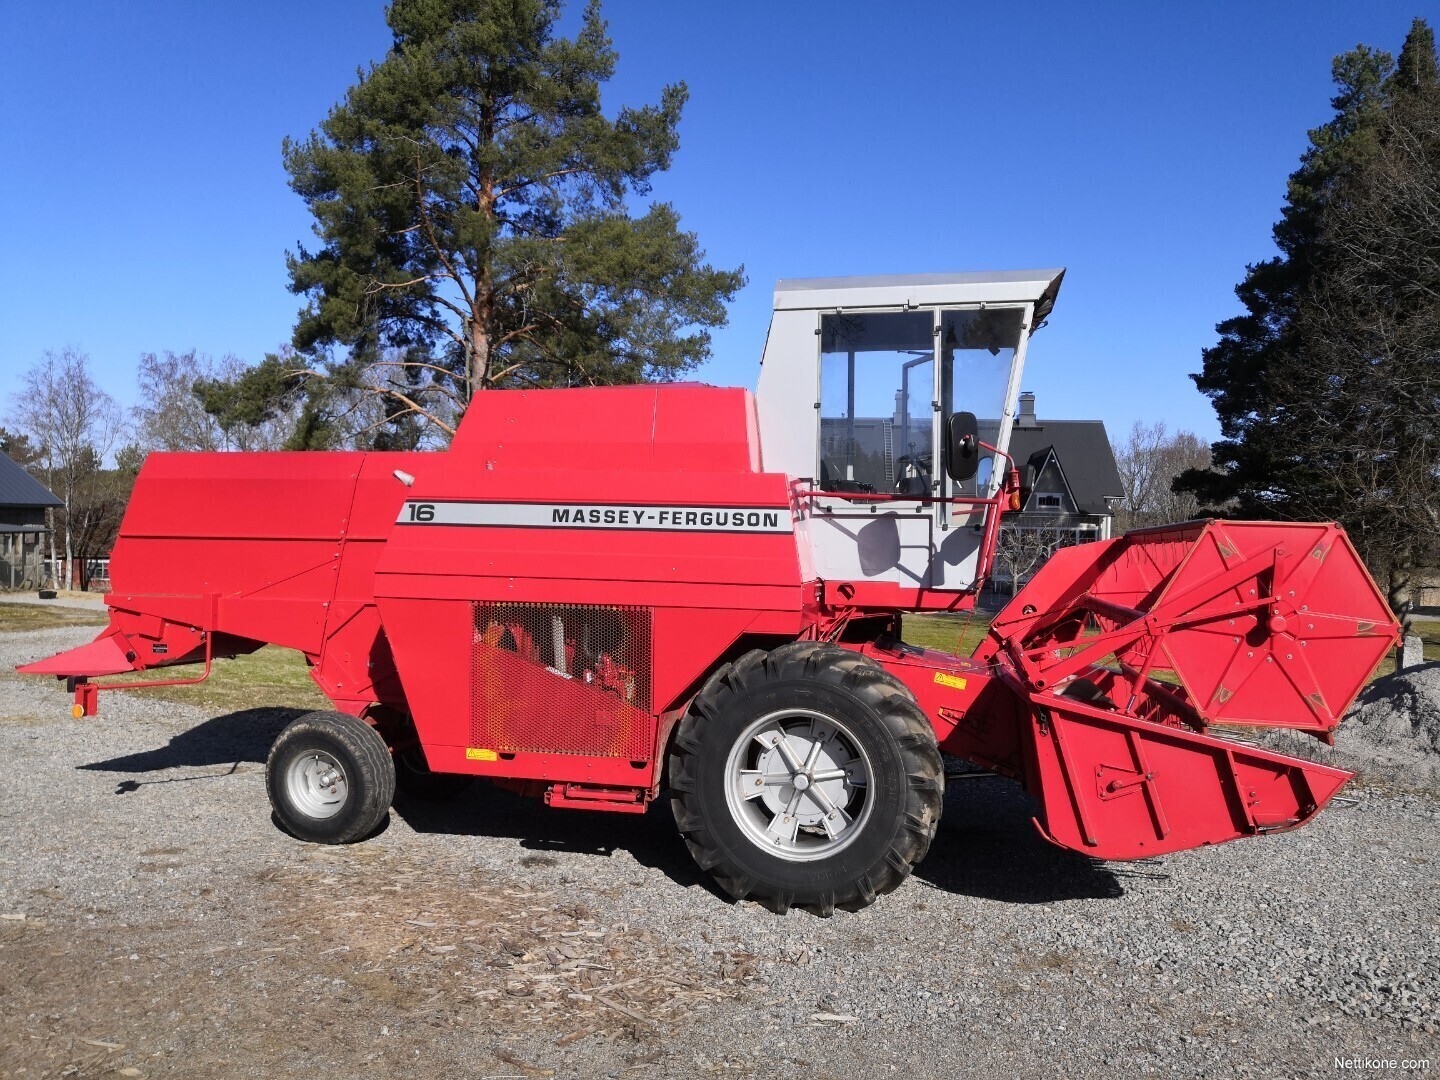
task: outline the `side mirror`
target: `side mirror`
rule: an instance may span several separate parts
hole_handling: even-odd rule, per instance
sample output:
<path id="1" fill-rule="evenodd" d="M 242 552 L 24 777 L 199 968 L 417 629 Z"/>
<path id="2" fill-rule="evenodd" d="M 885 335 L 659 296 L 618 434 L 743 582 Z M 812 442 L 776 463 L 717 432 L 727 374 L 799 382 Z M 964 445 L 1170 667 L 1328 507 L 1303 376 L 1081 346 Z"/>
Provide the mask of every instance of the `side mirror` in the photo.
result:
<path id="1" fill-rule="evenodd" d="M 981 459 L 981 449 L 979 444 L 977 419 L 972 412 L 957 412 L 950 416 L 946 425 L 944 443 L 946 471 L 950 479 L 958 483 L 968 481 L 976 475 Z"/>

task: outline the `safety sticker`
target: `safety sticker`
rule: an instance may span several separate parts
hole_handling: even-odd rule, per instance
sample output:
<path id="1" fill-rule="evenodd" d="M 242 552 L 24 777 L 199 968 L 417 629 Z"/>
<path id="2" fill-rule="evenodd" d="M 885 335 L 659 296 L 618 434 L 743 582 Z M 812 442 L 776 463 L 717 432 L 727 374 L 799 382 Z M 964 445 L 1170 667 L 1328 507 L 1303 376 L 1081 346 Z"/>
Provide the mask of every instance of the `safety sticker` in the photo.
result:
<path id="1" fill-rule="evenodd" d="M 934 679 L 934 683 L 960 690 L 966 689 L 967 683 L 965 678 L 945 672 L 936 672 Z"/>
<path id="2" fill-rule="evenodd" d="M 498 754 L 495 750 L 470 747 L 466 749 L 466 756 L 467 760 L 494 762 L 498 760 Z"/>

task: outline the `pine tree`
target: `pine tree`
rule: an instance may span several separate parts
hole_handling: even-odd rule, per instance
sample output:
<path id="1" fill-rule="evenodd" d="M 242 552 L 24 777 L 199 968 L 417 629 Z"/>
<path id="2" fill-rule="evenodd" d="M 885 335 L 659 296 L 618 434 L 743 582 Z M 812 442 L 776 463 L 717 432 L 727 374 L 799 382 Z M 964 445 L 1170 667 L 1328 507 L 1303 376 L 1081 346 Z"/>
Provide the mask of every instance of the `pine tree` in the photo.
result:
<path id="1" fill-rule="evenodd" d="M 665 87 L 657 105 L 620 109 L 612 119 L 601 110 L 601 87 L 613 74 L 617 58 L 595 0 L 589 4 L 573 40 L 556 35 L 560 0 L 394 0 L 386 13 L 394 44 L 383 61 L 369 68 L 309 138 L 284 143 L 284 166 L 315 219 L 318 248 L 302 247 L 288 258 L 291 290 L 308 298 L 292 337 L 311 404 L 297 442 L 330 442 L 357 414 L 383 444 L 409 444 L 434 431 L 450 434 L 472 396 L 489 388 L 600 384 L 671 378 L 708 356 L 709 328 L 726 323 L 726 305 L 743 282 L 742 270 L 715 270 L 671 206 L 660 202 L 631 217 L 630 200 L 648 194 L 652 175 L 670 166 L 687 91 L 683 83 Z M 241 388 L 237 397 L 263 402 L 270 390 Z"/>
<path id="2" fill-rule="evenodd" d="M 1414 21 L 1398 59 L 1364 46 L 1336 59 L 1336 117 L 1311 133 L 1311 145 L 1290 181 L 1287 206 L 1274 234 L 1281 256 L 1250 268 L 1238 291 L 1247 313 L 1219 325 L 1220 341 L 1204 353 L 1204 369 L 1194 380 L 1214 403 L 1224 437 L 1213 446 L 1214 468 L 1185 474 L 1176 487 L 1195 492 L 1212 507 L 1240 516 L 1338 520 L 1346 526 L 1403 615 L 1413 602 L 1417 574 L 1440 565 L 1440 85 L 1433 33 L 1423 20 Z"/>
<path id="3" fill-rule="evenodd" d="M 1192 376 L 1201 392 L 1210 397 L 1221 425 L 1222 439 L 1212 445 L 1213 470 L 1188 472 L 1180 484 L 1212 505 L 1235 504 L 1241 516 L 1271 516 L 1266 501 L 1269 485 L 1292 464 L 1273 451 L 1263 433 L 1284 403 L 1276 400 L 1268 374 L 1294 355 L 1296 305 L 1316 269 L 1320 214 L 1337 180 L 1368 153 L 1371 129 L 1393 61 L 1389 53 L 1363 46 L 1337 57 L 1331 67 L 1338 91 L 1332 101 L 1336 116 L 1309 133 L 1310 145 L 1288 183 L 1286 204 L 1272 234 L 1280 255 L 1250 266 L 1236 291 L 1246 313 L 1218 324 L 1219 343 L 1204 351 L 1202 372 Z"/>

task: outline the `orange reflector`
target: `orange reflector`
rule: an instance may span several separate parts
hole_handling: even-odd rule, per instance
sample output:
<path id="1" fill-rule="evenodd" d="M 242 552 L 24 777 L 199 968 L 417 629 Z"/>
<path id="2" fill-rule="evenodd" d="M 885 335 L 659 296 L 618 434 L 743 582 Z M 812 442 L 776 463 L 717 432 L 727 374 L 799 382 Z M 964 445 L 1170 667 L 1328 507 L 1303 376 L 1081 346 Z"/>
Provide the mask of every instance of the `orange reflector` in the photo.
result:
<path id="1" fill-rule="evenodd" d="M 73 718 L 80 719 L 86 714 L 83 706 L 77 703 L 77 704 L 72 705 L 71 713 Z"/>

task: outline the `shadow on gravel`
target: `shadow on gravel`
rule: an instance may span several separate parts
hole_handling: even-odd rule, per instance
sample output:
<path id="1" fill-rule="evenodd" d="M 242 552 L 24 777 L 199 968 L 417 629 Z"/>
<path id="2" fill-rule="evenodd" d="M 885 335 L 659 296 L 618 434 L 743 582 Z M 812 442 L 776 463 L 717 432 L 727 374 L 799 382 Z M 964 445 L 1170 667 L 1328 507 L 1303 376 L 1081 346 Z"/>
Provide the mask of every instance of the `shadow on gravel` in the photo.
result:
<path id="1" fill-rule="evenodd" d="M 1031 822 L 1034 806 L 1019 787 L 1002 780 L 981 779 L 952 783 L 947 792 L 941 823 L 927 856 L 914 873 L 918 880 L 943 891 L 1018 904 L 1080 899 L 1115 899 L 1125 894 L 1118 874 L 1106 865 L 1057 848 L 1042 839 Z"/>
<path id="2" fill-rule="evenodd" d="M 520 847 L 536 853 L 523 859 L 534 865 L 546 865 L 546 852 L 561 852 L 607 858 L 617 850 L 625 850 L 641 864 L 662 873 L 684 887 L 699 885 L 728 903 L 734 901 L 698 869 L 679 834 L 665 799 L 660 799 L 644 816 L 548 808 L 538 799 L 517 795 L 481 782 L 449 801 L 435 802 L 407 798 L 400 792 L 391 810 L 417 832 L 454 835 L 474 835 L 515 839 Z"/>
<path id="3" fill-rule="evenodd" d="M 274 740 L 281 730 L 306 710 L 268 707 L 244 710 L 209 719 L 173 737 L 165 746 L 79 766 L 79 770 L 127 773 L 147 773 L 178 767 L 229 765 L 232 773 L 241 762 L 264 762 Z M 121 784 L 121 791 L 134 790 L 143 783 L 176 782 L 175 781 L 127 781 Z"/>
<path id="4" fill-rule="evenodd" d="M 1046 844 L 1030 823 L 1034 808 L 1020 788 L 1001 780 L 971 780 L 950 784 L 939 831 L 925 860 L 914 873 L 919 882 L 949 892 L 1018 904 L 1077 899 L 1112 899 L 1123 895 L 1123 877 L 1158 876 L 1155 868 L 1143 864 L 1120 871 Z M 537 799 L 519 796 L 481 782 L 449 801 L 418 801 L 398 792 L 392 811 L 419 833 L 505 837 L 535 854 L 525 857 L 543 866 L 549 851 L 607 858 L 620 849 L 684 887 L 699 885 L 729 903 L 730 899 L 694 863 L 676 829 L 667 801 L 662 798 L 644 816 L 550 809 Z M 87 771 L 140 774 L 180 767 L 228 766 L 227 771 L 203 776 L 121 781 L 116 794 L 125 794 L 146 785 L 220 778 L 234 772 L 241 762 L 264 762 L 276 735 L 305 710 L 260 707 L 215 717 L 175 736 L 163 747 L 78 766 Z"/>

